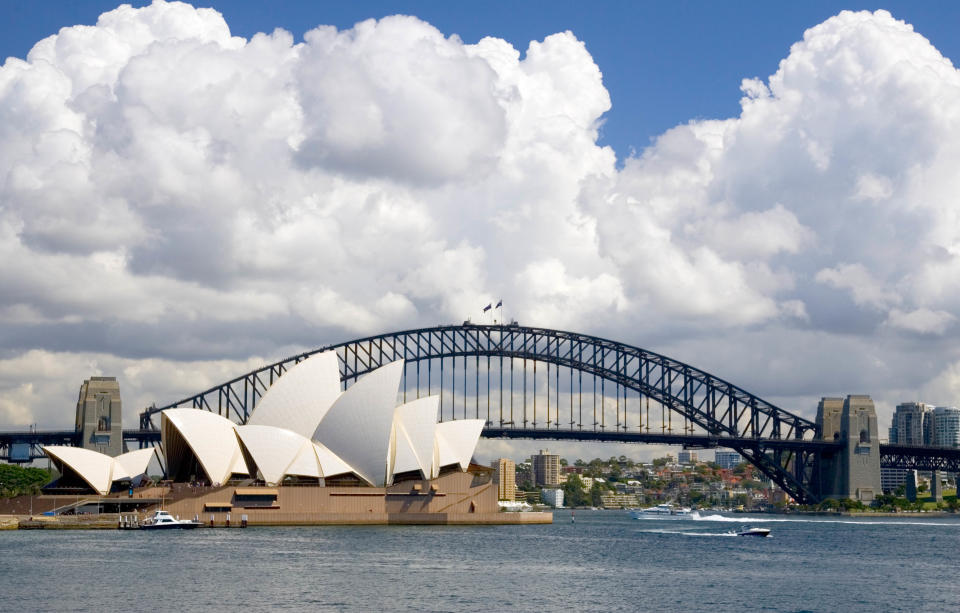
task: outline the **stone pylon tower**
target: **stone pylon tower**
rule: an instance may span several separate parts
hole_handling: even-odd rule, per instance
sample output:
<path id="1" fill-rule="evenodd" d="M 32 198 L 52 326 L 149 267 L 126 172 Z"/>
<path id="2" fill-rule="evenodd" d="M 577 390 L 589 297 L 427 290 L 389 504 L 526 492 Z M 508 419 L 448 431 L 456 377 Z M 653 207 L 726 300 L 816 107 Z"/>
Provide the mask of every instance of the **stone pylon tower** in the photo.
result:
<path id="1" fill-rule="evenodd" d="M 851 499 L 870 503 L 881 491 L 879 436 L 875 408 L 872 399 L 866 395 L 851 395 L 842 400 L 838 398 L 822 398 L 818 406 L 817 423 L 822 439 L 840 442 L 842 447 L 832 452 L 825 452 L 821 455 L 817 470 L 821 498 Z"/>
<path id="2" fill-rule="evenodd" d="M 81 384 L 76 413 L 76 431 L 81 434 L 81 446 L 114 457 L 123 453 L 122 412 L 119 384 L 115 377 L 92 377 Z"/>

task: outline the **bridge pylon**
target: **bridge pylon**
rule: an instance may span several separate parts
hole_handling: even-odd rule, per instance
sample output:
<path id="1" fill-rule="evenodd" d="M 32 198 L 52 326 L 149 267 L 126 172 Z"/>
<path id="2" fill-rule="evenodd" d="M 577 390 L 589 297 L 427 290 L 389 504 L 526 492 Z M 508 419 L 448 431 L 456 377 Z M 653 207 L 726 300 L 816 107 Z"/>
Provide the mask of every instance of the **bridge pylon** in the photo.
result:
<path id="1" fill-rule="evenodd" d="M 881 459 L 876 411 L 872 399 L 866 395 L 849 395 L 845 399 L 824 397 L 819 401 L 816 424 L 822 440 L 839 442 L 839 446 L 822 450 L 817 457 L 814 488 L 822 499 L 850 499 L 868 503 L 881 493 Z"/>

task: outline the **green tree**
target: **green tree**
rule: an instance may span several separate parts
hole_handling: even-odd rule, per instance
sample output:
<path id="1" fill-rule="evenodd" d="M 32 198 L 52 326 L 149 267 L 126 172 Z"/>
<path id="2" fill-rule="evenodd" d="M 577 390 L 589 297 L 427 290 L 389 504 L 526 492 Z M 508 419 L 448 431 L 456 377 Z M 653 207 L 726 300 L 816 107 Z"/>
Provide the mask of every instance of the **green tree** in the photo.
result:
<path id="1" fill-rule="evenodd" d="M 51 474 L 45 469 L 30 467 L 22 467 L 12 464 L 0 464 L 0 497 L 13 497 L 21 495 L 39 493 L 41 487 L 51 481 Z"/>
<path id="2" fill-rule="evenodd" d="M 566 482 L 563 486 L 565 504 L 572 507 L 577 506 L 585 506 L 590 503 L 590 499 L 587 494 L 584 483 L 580 476 L 576 474 L 570 474 Z"/>
<path id="3" fill-rule="evenodd" d="M 601 497 L 607 490 L 600 482 L 594 481 L 590 490 L 590 498 L 592 506 L 598 507 L 602 506 L 602 502 Z"/>

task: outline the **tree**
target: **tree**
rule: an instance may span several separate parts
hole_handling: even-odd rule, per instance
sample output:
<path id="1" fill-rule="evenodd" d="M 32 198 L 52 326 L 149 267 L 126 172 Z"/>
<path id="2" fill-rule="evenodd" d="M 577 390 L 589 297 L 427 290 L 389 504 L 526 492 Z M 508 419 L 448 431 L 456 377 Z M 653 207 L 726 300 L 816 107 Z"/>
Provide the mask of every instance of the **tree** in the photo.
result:
<path id="1" fill-rule="evenodd" d="M 590 504 L 590 499 L 586 493 L 584 481 L 576 474 L 571 474 L 563 485 L 564 497 L 567 506 L 575 507 L 576 506 L 584 506 Z"/>
<path id="2" fill-rule="evenodd" d="M 11 464 L 0 464 L 0 497 L 13 497 L 21 495 L 39 493 L 40 488 L 51 480 L 51 474 L 45 469 L 30 467 L 26 468 Z"/>
<path id="3" fill-rule="evenodd" d="M 600 482 L 594 481 L 590 491 L 590 498 L 592 506 L 596 506 L 597 507 L 602 506 L 601 496 L 606 492 L 607 488 L 603 487 Z"/>

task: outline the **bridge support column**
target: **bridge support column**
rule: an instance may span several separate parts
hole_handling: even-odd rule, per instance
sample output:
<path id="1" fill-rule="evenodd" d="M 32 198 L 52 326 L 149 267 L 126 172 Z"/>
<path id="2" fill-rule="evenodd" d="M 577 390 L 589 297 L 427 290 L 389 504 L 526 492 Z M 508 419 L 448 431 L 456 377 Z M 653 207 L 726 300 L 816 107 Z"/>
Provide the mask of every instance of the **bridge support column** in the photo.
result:
<path id="1" fill-rule="evenodd" d="M 822 439 L 840 441 L 846 443 L 836 452 L 822 454 L 817 467 L 818 490 L 822 498 L 851 499 L 869 503 L 881 492 L 879 438 L 875 408 L 871 397 L 863 395 L 851 395 L 842 400 L 838 398 L 822 398 L 818 406 L 817 425 Z"/>
<path id="2" fill-rule="evenodd" d="M 930 492 L 934 502 L 943 502 L 943 493 L 941 483 L 941 471 L 936 471 L 932 471 L 930 482 Z"/>
<path id="3" fill-rule="evenodd" d="M 907 472 L 907 477 L 905 487 L 905 493 L 906 499 L 910 502 L 916 502 L 918 495 L 918 477 L 916 469 Z"/>

